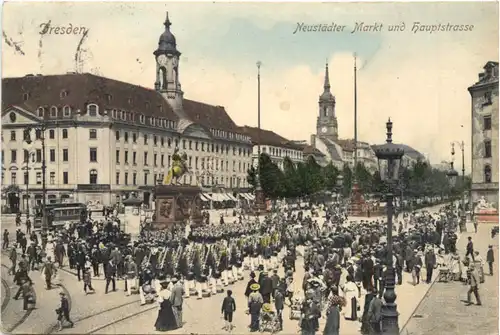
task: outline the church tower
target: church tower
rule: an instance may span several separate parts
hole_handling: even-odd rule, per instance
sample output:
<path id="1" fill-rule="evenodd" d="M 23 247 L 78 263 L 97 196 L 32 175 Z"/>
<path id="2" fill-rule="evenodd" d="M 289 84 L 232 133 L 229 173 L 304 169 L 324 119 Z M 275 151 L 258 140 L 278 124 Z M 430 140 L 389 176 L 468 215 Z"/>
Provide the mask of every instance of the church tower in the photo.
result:
<path id="1" fill-rule="evenodd" d="M 326 63 L 324 85 L 324 89 L 323 93 L 319 96 L 319 115 L 317 118 L 317 131 L 316 133 L 318 137 L 325 137 L 334 140 L 338 140 L 338 130 L 337 119 L 335 113 L 335 107 L 336 101 L 330 90 L 331 88 L 329 78 L 329 74 L 328 63 Z"/>
<path id="2" fill-rule="evenodd" d="M 181 53 L 177 50 L 175 37 L 170 30 L 171 23 L 167 11 L 166 19 L 164 23 L 165 30 L 159 39 L 157 50 L 153 53 L 156 59 L 156 73 L 155 90 L 161 93 L 171 106 L 174 111 L 178 114 L 182 114 L 182 108 L 183 94 L 179 80 L 179 60 Z"/>

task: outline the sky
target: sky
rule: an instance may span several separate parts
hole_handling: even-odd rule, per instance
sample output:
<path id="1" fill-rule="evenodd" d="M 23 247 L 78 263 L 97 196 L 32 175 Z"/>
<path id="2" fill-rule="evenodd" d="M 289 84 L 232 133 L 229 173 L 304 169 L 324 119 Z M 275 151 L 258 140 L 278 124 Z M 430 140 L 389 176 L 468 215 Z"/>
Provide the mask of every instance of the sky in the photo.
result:
<path id="1" fill-rule="evenodd" d="M 29 74 L 62 74 L 69 71 L 88 72 L 152 88 L 155 80 L 155 61 L 153 52 L 164 29 L 163 23 L 168 10 L 180 57 L 179 74 L 185 98 L 223 106 L 238 125 L 257 126 L 257 61 L 261 61 L 261 108 L 262 126 L 292 140 L 308 140 L 315 131 L 319 97 L 323 89 L 325 63 L 329 62 L 332 91 L 336 98 L 336 111 L 340 138 L 354 138 L 354 54 L 357 55 L 358 109 L 358 139 L 374 144 L 385 142 L 385 123 L 390 116 L 393 123 L 393 141 L 410 145 L 427 156 L 433 164 L 450 159 L 450 142 L 465 140 L 467 168 L 470 172 L 471 100 L 467 88 L 476 82 L 483 66 L 490 60 L 498 61 L 498 4 L 494 2 L 452 3 L 134 3 L 10 3 L 3 6 L 2 77 L 17 77 Z M 52 33 L 40 34 L 43 24 L 50 21 L 53 27 L 85 27 L 89 32 L 82 42 L 82 34 L 59 35 Z M 474 25 L 469 31 L 415 32 L 414 27 L 417 22 L 421 25 Z M 295 32 L 298 25 L 334 24 L 346 26 L 343 32 Z M 380 32 L 352 32 L 358 22 L 367 25 L 383 24 Z M 75 53 L 80 44 L 83 62 L 75 65 Z M 404 31 L 389 31 L 389 25 L 404 25 Z"/>

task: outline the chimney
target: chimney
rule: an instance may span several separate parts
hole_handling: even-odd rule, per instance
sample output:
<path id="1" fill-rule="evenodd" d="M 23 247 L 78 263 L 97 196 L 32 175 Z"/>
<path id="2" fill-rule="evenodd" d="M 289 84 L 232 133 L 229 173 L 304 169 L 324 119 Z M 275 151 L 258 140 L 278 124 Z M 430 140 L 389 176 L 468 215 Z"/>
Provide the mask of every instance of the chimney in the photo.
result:
<path id="1" fill-rule="evenodd" d="M 317 135 L 313 134 L 311 136 L 310 143 L 311 141 L 311 146 L 314 148 L 316 148 L 316 136 Z"/>

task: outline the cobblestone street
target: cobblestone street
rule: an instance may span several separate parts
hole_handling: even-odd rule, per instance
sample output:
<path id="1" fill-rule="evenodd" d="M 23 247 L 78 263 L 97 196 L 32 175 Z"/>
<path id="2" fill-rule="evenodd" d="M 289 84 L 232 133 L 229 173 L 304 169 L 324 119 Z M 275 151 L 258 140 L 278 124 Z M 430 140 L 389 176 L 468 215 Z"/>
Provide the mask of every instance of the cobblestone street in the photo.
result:
<path id="1" fill-rule="evenodd" d="M 466 236 L 472 236 L 475 250 L 479 251 L 484 260 L 489 243 L 494 246 L 495 253 L 494 276 L 488 276 L 487 264 L 485 268 L 485 283 L 479 285 L 479 291 L 483 306 L 472 305 L 468 307 L 464 302 L 467 298 L 467 291 L 469 287 L 459 282 L 441 283 L 435 282 L 408 323 L 402 330 L 401 334 L 406 335 L 473 335 L 477 334 L 486 335 L 498 334 L 498 300 L 499 296 L 498 275 L 498 236 L 492 240 L 490 233 L 493 226 L 486 224 L 479 227 L 477 235 L 473 233 L 472 227 L 468 227 L 469 233 L 463 235 L 457 244 L 458 249 L 463 256 L 467 240 Z M 472 301 L 476 302 L 473 296 Z"/>

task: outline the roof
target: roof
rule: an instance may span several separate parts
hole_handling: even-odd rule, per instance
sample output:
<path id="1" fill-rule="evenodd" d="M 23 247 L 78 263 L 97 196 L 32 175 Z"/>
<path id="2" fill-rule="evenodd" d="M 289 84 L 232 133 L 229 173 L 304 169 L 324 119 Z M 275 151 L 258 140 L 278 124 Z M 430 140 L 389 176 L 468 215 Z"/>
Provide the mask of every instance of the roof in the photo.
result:
<path id="1" fill-rule="evenodd" d="M 321 137 L 320 140 L 322 140 L 324 142 L 328 149 L 329 155 L 330 153 L 330 158 L 335 161 L 342 161 L 342 155 L 338 152 L 336 144 L 333 140 L 330 139 L 325 137 Z"/>
<path id="2" fill-rule="evenodd" d="M 355 143 L 353 139 L 339 139 L 335 141 L 337 144 L 341 146 L 344 151 L 348 151 L 352 152 L 355 151 Z"/>
<path id="3" fill-rule="evenodd" d="M 245 134 L 251 137 L 253 144 L 268 145 L 295 150 L 302 150 L 302 146 L 295 143 L 279 135 L 272 131 L 263 129 L 259 129 L 255 127 L 243 126 L 238 129 Z"/>
<path id="4" fill-rule="evenodd" d="M 499 80 L 499 63 L 494 61 L 488 61 L 483 68 L 483 72 L 479 73 L 478 81 L 467 89 L 472 90 L 477 88 L 479 89 L 483 87 L 488 85 L 497 84 Z"/>
<path id="5" fill-rule="evenodd" d="M 86 105 L 93 102 L 99 106 L 99 112 L 102 116 L 104 111 L 114 109 L 140 113 L 146 116 L 153 116 L 174 121 L 179 119 L 166 100 L 155 90 L 87 73 L 78 74 L 73 73 L 58 75 L 30 75 L 14 78 L 6 78 L 2 80 L 2 110 L 6 109 L 8 106 L 25 104 L 33 114 L 40 107 L 49 107 L 54 106 L 59 107 L 58 117 L 62 117 L 62 107 L 70 106 L 73 112 L 80 110 L 82 114 L 86 114 Z M 135 122 L 139 123 L 139 117 L 134 117 Z M 28 100 L 24 100 L 24 94 L 28 94 Z M 45 117 L 49 119 L 49 113 L 45 113 Z"/>
<path id="6" fill-rule="evenodd" d="M 86 114 L 86 105 L 93 102 L 99 106 L 99 112 L 102 116 L 105 110 L 122 110 L 136 114 L 141 114 L 147 117 L 161 118 L 173 121 L 179 121 L 179 117 L 175 113 L 165 98 L 158 92 L 152 89 L 116 80 L 87 73 L 78 74 L 74 73 L 57 75 L 29 75 L 22 77 L 2 79 L 2 111 L 14 104 L 34 113 L 40 107 L 49 107 L 54 106 L 58 107 L 58 117 L 63 117 L 63 106 L 70 106 L 73 113 L 80 109 L 82 114 Z M 184 112 L 193 122 L 203 126 L 208 129 L 216 129 L 239 134 L 239 129 L 223 107 L 219 106 L 214 106 L 200 102 L 184 99 L 183 104 Z M 139 123 L 139 116 L 134 116 L 132 123 Z M 45 118 L 49 118 L 50 114 L 45 112 Z M 25 94 L 29 95 L 25 102 Z"/>
<path id="7" fill-rule="evenodd" d="M 215 106 L 191 100 L 185 99 L 183 101 L 183 109 L 186 114 L 193 122 L 198 123 L 210 129 L 217 129 L 236 133 L 241 131 L 240 129 L 231 118 L 226 111 L 224 107 L 220 106 Z"/>
<path id="8" fill-rule="evenodd" d="M 325 155 L 321 151 L 316 148 L 313 147 L 309 145 L 304 145 L 303 148 L 303 153 L 307 155 L 311 155 L 320 156 L 324 157 Z"/>

